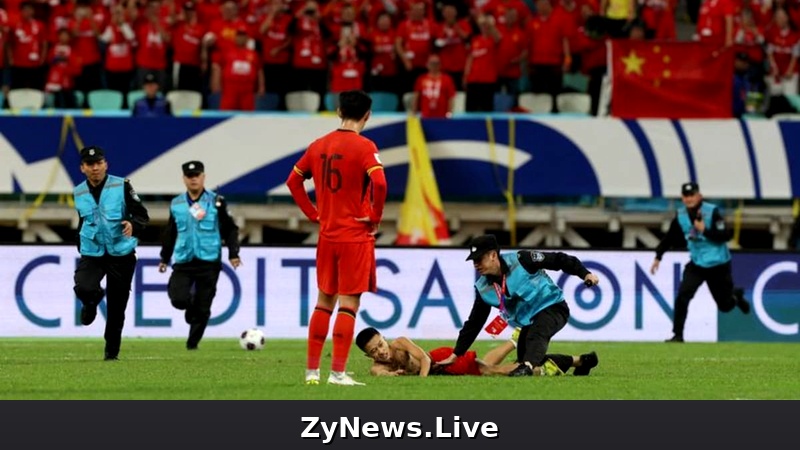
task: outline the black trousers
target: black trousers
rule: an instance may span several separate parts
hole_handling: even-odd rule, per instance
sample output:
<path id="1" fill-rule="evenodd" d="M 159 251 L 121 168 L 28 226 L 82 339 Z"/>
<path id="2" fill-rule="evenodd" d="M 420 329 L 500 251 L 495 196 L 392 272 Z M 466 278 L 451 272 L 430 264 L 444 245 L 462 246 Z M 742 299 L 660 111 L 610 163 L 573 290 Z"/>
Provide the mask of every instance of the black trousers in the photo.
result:
<path id="1" fill-rule="evenodd" d="M 188 348 L 196 348 L 202 338 L 208 323 L 211 313 L 211 306 L 216 293 L 217 283 L 222 266 L 220 262 L 208 262 L 195 259 L 187 263 L 175 264 L 168 283 L 168 295 L 175 309 L 184 310 L 186 323 L 190 325 L 189 335 L 186 344 Z"/>
<path id="2" fill-rule="evenodd" d="M 115 257 L 107 254 L 101 257 L 95 257 L 81 256 L 74 274 L 74 293 L 86 308 L 96 307 L 105 295 L 107 312 L 104 337 L 106 355 L 117 356 L 120 349 L 122 332 L 125 320 L 125 312 L 130 294 L 132 278 L 136 267 L 136 256 L 133 252 L 127 255 Z M 106 277 L 106 288 L 105 293 L 100 285 L 101 280 Z"/>
<path id="3" fill-rule="evenodd" d="M 543 93 L 550 94 L 553 99 L 553 107 L 551 112 L 556 113 L 557 111 L 556 97 L 561 93 L 563 84 L 563 72 L 560 65 L 531 65 L 529 69 L 529 79 L 531 92 L 538 94 Z"/>
<path id="4" fill-rule="evenodd" d="M 10 89 L 29 88 L 43 90 L 45 85 L 47 72 L 47 67 L 42 66 L 33 68 L 21 67 L 11 67 L 10 72 L 11 79 L 10 84 Z"/>
<path id="5" fill-rule="evenodd" d="M 177 66 L 177 74 L 174 81 L 174 89 L 179 90 L 185 90 L 194 91 L 202 93 L 203 91 L 203 80 L 201 67 L 185 64 L 175 63 Z"/>
<path id="6" fill-rule="evenodd" d="M 467 112 L 492 112 L 494 109 L 494 95 L 496 91 L 496 83 L 468 83 L 466 86 L 466 103 L 465 108 Z"/>
<path id="7" fill-rule="evenodd" d="M 682 336 L 688 312 L 689 304 L 696 292 L 703 282 L 707 283 L 710 292 L 720 311 L 727 312 L 733 310 L 737 303 L 737 299 L 734 295 L 735 288 L 733 282 L 730 262 L 707 268 L 700 267 L 690 261 L 684 268 L 683 277 L 678 290 L 674 308 L 673 331 L 675 335 Z"/>
<path id="8" fill-rule="evenodd" d="M 550 341 L 554 335 L 566 325 L 570 314 L 566 301 L 561 301 L 544 309 L 534 316 L 532 324 L 521 328 L 517 348 L 517 362 L 521 363 L 526 362 L 530 363 L 535 367 L 540 366 L 545 362 Z"/>

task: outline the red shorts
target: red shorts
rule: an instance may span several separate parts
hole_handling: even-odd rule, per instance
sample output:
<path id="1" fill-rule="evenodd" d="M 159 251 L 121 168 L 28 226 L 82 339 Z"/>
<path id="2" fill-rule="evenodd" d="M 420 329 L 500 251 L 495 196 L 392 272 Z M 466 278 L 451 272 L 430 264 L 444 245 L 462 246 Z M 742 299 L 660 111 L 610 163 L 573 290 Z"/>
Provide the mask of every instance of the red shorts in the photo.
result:
<path id="1" fill-rule="evenodd" d="M 477 356 L 475 351 L 467 351 L 464 355 L 457 357 L 455 361 L 451 364 L 443 367 L 444 373 L 450 375 L 481 375 L 480 368 L 476 360 Z M 454 349 L 450 347 L 441 347 L 430 351 L 429 354 L 433 362 L 444 360 L 452 354 Z"/>
<path id="2" fill-rule="evenodd" d="M 317 283 L 320 291 L 329 295 L 339 294 L 344 295 L 355 295 L 367 292 L 376 292 L 376 266 L 374 242 L 342 243 L 320 239 L 317 246 Z"/>

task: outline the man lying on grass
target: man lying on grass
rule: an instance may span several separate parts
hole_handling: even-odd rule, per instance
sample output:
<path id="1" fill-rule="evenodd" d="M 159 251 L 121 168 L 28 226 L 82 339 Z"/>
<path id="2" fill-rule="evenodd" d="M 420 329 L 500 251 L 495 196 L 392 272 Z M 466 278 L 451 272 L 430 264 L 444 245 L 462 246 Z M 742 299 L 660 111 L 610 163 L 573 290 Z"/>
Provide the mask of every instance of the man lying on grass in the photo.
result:
<path id="1" fill-rule="evenodd" d="M 383 376 L 416 375 L 423 377 L 430 375 L 506 375 L 517 367 L 518 363 L 502 363 L 506 356 L 516 348 L 516 339 L 519 335 L 516 331 L 511 339 L 486 353 L 482 359 L 478 359 L 475 351 L 470 351 L 456 358 L 454 363 L 442 366 L 436 366 L 431 362 L 446 358 L 454 352 L 452 347 L 440 347 L 426 353 L 422 348 L 406 337 L 401 337 L 389 342 L 374 328 L 370 327 L 362 330 L 356 337 L 356 345 L 374 362 L 370 370 L 372 375 Z M 546 354 L 546 362 L 540 367 L 535 368 L 534 375 L 543 376 L 556 376 L 565 374 L 570 368 L 575 368 L 572 374 L 580 376 L 586 375 L 599 363 L 595 352 L 577 356 L 554 354 Z"/>

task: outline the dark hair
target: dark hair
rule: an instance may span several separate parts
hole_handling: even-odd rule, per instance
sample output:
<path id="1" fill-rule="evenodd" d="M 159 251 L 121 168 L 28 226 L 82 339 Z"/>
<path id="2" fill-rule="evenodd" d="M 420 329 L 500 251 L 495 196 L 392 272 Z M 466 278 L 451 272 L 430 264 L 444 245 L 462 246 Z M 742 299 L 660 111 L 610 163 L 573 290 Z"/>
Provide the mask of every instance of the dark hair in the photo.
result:
<path id="1" fill-rule="evenodd" d="M 370 111 L 372 104 L 372 99 L 367 93 L 361 90 L 342 91 L 339 95 L 339 107 L 342 119 L 361 120 Z"/>
<path id="2" fill-rule="evenodd" d="M 355 340 L 357 346 L 366 354 L 366 346 L 369 341 L 375 336 L 379 336 L 380 334 L 375 328 L 371 327 L 364 329 L 360 331 Z"/>

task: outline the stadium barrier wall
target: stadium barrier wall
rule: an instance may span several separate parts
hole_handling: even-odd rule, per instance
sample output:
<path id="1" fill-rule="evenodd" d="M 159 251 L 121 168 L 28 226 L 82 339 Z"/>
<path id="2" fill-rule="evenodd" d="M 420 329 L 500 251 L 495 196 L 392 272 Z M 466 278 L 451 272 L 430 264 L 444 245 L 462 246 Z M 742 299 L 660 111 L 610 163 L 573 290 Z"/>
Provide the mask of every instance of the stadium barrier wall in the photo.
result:
<path id="1" fill-rule="evenodd" d="M 656 276 L 649 273 L 654 253 L 646 251 L 572 251 L 602 280 L 597 288 L 586 288 L 578 278 L 558 272 L 548 273 L 563 289 L 572 314 L 569 324 L 557 336 L 556 341 L 659 341 L 670 336 L 673 300 L 687 256 L 684 252 L 667 253 Z M 364 295 L 356 327 L 374 326 L 390 337 L 455 340 L 472 307 L 475 272 L 462 249 L 378 248 L 378 292 Z M 248 327 L 259 327 L 270 338 L 306 338 L 308 320 L 316 299 L 315 248 L 245 247 L 240 254 L 244 264 L 236 270 L 225 264 L 206 336 L 232 338 Z M 95 324 L 84 328 L 79 321 L 80 306 L 72 290 L 77 254 L 74 246 L 0 246 L 0 337 L 102 337 L 104 304 Z M 690 341 L 800 341 L 800 279 L 797 275 L 800 255 L 784 253 L 756 254 L 734 253 L 734 277 L 753 301 L 754 311 L 746 317 L 737 310 L 728 314 L 719 314 L 706 286 L 702 286 L 691 305 L 685 338 Z M 138 264 L 133 283 L 124 335 L 139 337 L 184 337 L 188 329 L 181 312 L 172 308 L 165 292 L 169 275 L 157 272 L 159 247 L 145 246 L 138 248 Z M 492 339 L 484 330 L 478 339 Z"/>
<path id="2" fill-rule="evenodd" d="M 476 196 L 502 199 L 508 167 L 515 171 L 513 193 L 526 196 L 678 197 L 681 183 L 691 179 L 698 181 L 707 197 L 741 199 L 785 199 L 800 197 L 800 122 L 761 120 L 622 120 L 607 118 L 496 115 L 487 117 L 470 116 L 448 120 L 424 119 L 423 126 L 443 199 L 456 199 Z M 207 183 L 224 194 L 289 195 L 283 184 L 292 166 L 310 141 L 340 125 L 333 115 L 300 116 L 288 114 L 140 119 L 121 117 L 0 117 L 0 193 L 67 193 L 82 180 L 76 148 L 83 143 L 106 147 L 112 173 L 131 178 L 140 194 L 174 194 L 183 190 L 179 165 L 190 159 L 203 159 L 208 169 Z M 376 141 L 386 168 L 390 195 L 402 196 L 405 191 L 408 161 L 405 115 L 376 115 L 369 123 L 364 135 Z"/>

